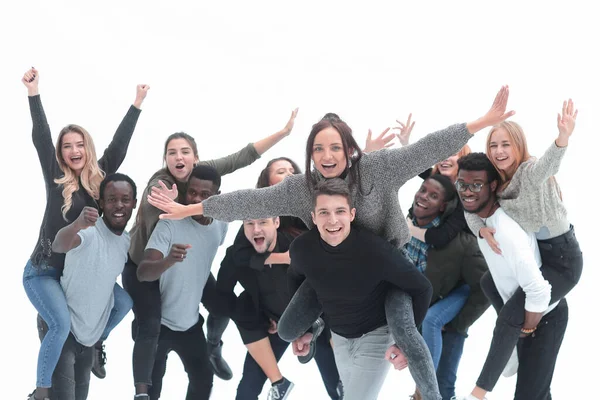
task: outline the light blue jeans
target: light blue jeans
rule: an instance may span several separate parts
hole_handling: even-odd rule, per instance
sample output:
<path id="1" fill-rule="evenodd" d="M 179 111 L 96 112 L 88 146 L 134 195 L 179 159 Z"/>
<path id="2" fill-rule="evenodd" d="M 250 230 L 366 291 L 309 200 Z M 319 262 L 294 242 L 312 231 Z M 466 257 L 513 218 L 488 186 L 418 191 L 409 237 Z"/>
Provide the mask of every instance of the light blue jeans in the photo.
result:
<path id="1" fill-rule="evenodd" d="M 358 338 L 345 338 L 332 332 L 333 348 L 335 359 L 344 389 L 344 400 L 376 400 L 389 370 L 391 363 L 385 359 L 385 353 L 394 341 L 387 325 L 376 329 Z"/>
<path id="2" fill-rule="evenodd" d="M 466 283 L 452 290 L 445 298 L 438 301 L 429 308 L 422 325 L 422 335 L 431 354 L 435 370 L 437 371 L 442 353 L 443 346 L 442 333 L 443 327 L 455 318 L 461 310 L 465 304 L 470 292 L 469 286 Z"/>
<path id="3" fill-rule="evenodd" d="M 23 275 L 23 285 L 29 299 L 48 326 L 48 331 L 42 341 L 38 357 L 36 387 L 51 388 L 52 375 L 57 364 L 64 344 L 70 332 L 70 315 L 64 293 L 60 284 L 60 270 L 46 265 L 35 266 L 29 259 L 25 267 Z M 101 340 L 105 340 L 114 327 L 122 320 L 132 307 L 132 301 L 129 295 L 115 282 L 114 293 L 115 302 Z"/>

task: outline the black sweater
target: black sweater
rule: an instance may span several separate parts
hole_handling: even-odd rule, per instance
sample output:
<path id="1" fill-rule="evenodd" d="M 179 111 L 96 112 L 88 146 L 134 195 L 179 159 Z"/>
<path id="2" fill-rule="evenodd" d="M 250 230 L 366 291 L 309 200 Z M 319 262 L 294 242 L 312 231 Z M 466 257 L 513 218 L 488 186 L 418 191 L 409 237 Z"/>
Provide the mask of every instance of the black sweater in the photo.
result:
<path id="1" fill-rule="evenodd" d="M 421 324 L 428 309 L 432 291 L 430 283 L 420 271 L 404 258 L 400 251 L 388 242 L 368 231 L 353 227 L 350 234 L 340 245 L 333 247 L 324 242 L 315 228 L 296 238 L 290 248 L 291 266 L 288 271 L 292 293 L 296 290 L 300 282 L 305 278 L 314 289 L 323 308 L 324 316 L 333 332 L 347 338 L 358 337 L 386 324 L 384 304 L 388 289 L 394 286 L 409 294 L 412 298 L 416 325 Z"/>
<path id="2" fill-rule="evenodd" d="M 33 142 L 38 154 L 42 169 L 46 190 L 46 206 L 36 245 L 30 257 L 34 265 L 46 264 L 62 271 L 64 267 L 65 254 L 52 252 L 51 248 L 53 240 L 60 229 L 72 222 L 77 218 L 85 206 L 98 207 L 97 203 L 82 186 L 72 195 L 72 205 L 67 214 L 67 222 L 63 217 L 61 209 L 64 201 L 62 194 L 62 186 L 57 185 L 54 180 L 64 175 L 56 159 L 56 152 L 52 139 L 50 130 L 39 95 L 29 97 L 29 103 L 33 126 L 32 131 Z M 112 141 L 98 162 L 99 166 L 107 175 L 116 172 L 123 161 L 132 135 L 141 111 L 132 105 L 116 131 Z"/>

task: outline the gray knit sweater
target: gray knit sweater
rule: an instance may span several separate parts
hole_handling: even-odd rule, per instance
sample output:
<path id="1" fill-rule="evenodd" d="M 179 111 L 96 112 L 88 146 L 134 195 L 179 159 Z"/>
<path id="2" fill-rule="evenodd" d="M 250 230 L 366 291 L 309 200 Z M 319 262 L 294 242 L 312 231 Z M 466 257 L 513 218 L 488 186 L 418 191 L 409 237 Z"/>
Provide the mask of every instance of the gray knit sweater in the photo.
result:
<path id="1" fill-rule="evenodd" d="M 550 238 L 562 235 L 570 229 L 570 224 L 567 218 L 567 212 L 561 197 L 560 189 L 554 176 L 558 171 L 567 147 L 557 147 L 554 141 L 541 158 L 537 160 L 533 157 L 520 165 L 506 188 L 497 194 L 501 206 L 507 214 L 513 219 L 528 233 L 535 233 L 545 226 L 548 230 Z M 480 229 L 485 226 L 481 218 L 475 214 L 465 213 L 466 220 L 472 231 L 477 235 Z"/>
<path id="2" fill-rule="evenodd" d="M 463 122 L 430 134 L 415 143 L 405 147 L 393 149 L 385 149 L 364 155 L 358 164 L 361 177 L 362 195 L 355 186 L 353 192 L 353 200 L 356 211 L 356 224 L 384 238 L 399 248 L 409 240 L 410 236 L 398 199 L 398 191 L 403 184 L 432 165 L 458 152 L 472 136 Z M 309 228 L 314 226 L 311 219 L 312 204 L 311 193 L 307 185 L 303 174 L 289 176 L 281 183 L 267 188 L 242 190 L 211 197 L 203 202 L 204 215 L 224 221 L 265 218 L 275 216 L 293 216 L 301 218 Z"/>

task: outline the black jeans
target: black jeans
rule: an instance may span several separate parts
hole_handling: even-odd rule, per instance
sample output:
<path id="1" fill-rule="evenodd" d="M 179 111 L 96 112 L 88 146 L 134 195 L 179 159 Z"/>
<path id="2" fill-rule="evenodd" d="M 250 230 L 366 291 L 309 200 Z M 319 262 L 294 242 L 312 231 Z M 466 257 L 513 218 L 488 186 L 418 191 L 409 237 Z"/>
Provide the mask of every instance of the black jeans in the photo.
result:
<path id="1" fill-rule="evenodd" d="M 72 333 L 70 333 L 64 345 L 57 365 L 52 376 L 52 383 L 51 398 L 54 400 L 83 400 L 87 399 L 90 379 L 90 373 L 92 368 L 94 352 L 92 347 L 86 347 L 77 342 Z"/>
<path id="2" fill-rule="evenodd" d="M 316 342 L 316 346 L 315 361 L 318 367 L 327 392 L 332 400 L 336 400 L 340 399 L 337 389 L 340 379 L 331 345 L 326 335 L 320 335 Z M 268 377 L 248 352 L 244 364 L 243 375 L 238 386 L 236 400 L 257 400 Z M 275 356 L 277 361 L 279 361 L 290 344 L 282 339 L 276 334 L 269 334 L 268 337 Z"/>
<path id="3" fill-rule="evenodd" d="M 199 315 L 199 322 L 195 325 L 186 331 L 173 331 L 162 324 L 152 375 L 153 385 L 149 391 L 150 399 L 155 400 L 159 399 L 162 388 L 162 382 L 166 369 L 168 354 L 172 351 L 176 352 L 180 358 L 187 374 L 189 380 L 186 400 L 208 400 L 213 387 L 213 372 L 208 357 L 206 341 L 202 327 L 203 319 Z"/>
<path id="4" fill-rule="evenodd" d="M 498 317 L 488 355 L 480 375 L 477 381 L 477 385 L 487 391 L 492 391 L 508 361 L 519 339 L 525 318 L 525 293 L 520 287 L 505 304 L 498 292 L 490 273 L 488 272 L 481 278 L 481 285 L 482 289 L 498 313 Z M 538 241 L 543 266 L 539 269 L 544 277 L 552 286 L 550 305 L 565 297 L 578 282 L 581 276 L 583 264 L 582 254 L 572 226 L 570 231 L 555 238 Z"/>
<path id="5" fill-rule="evenodd" d="M 124 288 L 129 294 L 133 301 L 133 311 L 135 318 L 132 324 L 132 336 L 134 341 L 133 358 L 133 372 L 135 384 L 152 384 L 152 373 L 161 327 L 161 302 L 159 281 L 147 282 L 140 282 L 136 276 L 137 265 L 129 258 L 122 274 L 122 281 Z M 202 303 L 210 313 L 207 319 L 207 341 L 212 344 L 218 345 L 229 322 L 229 318 L 216 315 L 211 312 L 217 299 L 216 292 L 216 280 L 211 273 L 204 289 Z"/>

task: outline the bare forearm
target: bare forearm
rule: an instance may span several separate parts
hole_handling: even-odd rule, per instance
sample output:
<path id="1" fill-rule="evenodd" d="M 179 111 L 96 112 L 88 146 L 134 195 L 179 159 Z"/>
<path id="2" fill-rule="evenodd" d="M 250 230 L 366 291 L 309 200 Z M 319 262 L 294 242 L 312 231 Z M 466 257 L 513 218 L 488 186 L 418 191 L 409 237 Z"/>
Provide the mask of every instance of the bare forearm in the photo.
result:
<path id="1" fill-rule="evenodd" d="M 72 249 L 78 233 L 81 229 L 75 221 L 59 230 L 52 244 L 52 251 L 56 253 L 65 253 Z"/>
<path id="2" fill-rule="evenodd" d="M 258 141 L 253 144 L 256 151 L 259 155 L 261 155 L 271 148 L 280 141 L 288 135 L 285 131 L 279 131 Z"/>
<path id="3" fill-rule="evenodd" d="M 284 252 L 286 253 L 271 253 L 266 259 L 264 263 L 265 265 L 274 264 L 290 264 L 291 260 L 290 262 L 289 252 Z"/>
<path id="4" fill-rule="evenodd" d="M 137 277 L 140 282 L 149 282 L 158 280 L 162 274 L 175 263 L 170 263 L 165 259 L 154 261 L 145 260 L 141 262 L 137 269 Z"/>

